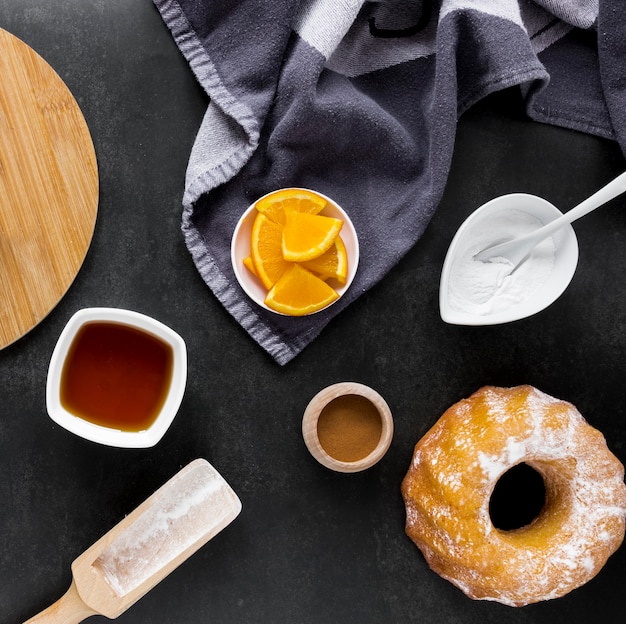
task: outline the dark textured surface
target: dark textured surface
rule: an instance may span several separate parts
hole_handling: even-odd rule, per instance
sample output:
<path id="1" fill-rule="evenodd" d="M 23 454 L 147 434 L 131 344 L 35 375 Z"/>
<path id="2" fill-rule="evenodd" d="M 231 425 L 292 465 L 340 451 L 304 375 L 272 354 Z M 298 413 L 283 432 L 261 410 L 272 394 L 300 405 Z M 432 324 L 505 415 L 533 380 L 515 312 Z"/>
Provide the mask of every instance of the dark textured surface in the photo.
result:
<path id="1" fill-rule="evenodd" d="M 100 207 L 95 236 L 83 268 L 64 299 L 39 326 L 0 355 L 0 621 L 18 624 L 56 600 L 69 586 L 71 561 L 191 459 L 204 456 L 226 477 L 243 501 L 242 516 L 118 620 L 129 623 L 352 623 L 379 622 L 464 623 L 621 622 L 625 608 L 626 549 L 619 549 L 596 579 L 562 599 L 519 609 L 471 600 L 429 570 L 416 547 L 403 535 L 404 513 L 399 487 L 418 439 L 448 406 L 485 384 L 512 385 L 526 382 L 576 405 L 591 424 L 601 429 L 619 459 L 626 461 L 624 394 L 626 314 L 623 280 L 626 263 L 626 199 L 619 199 L 576 225 L 581 254 L 578 270 L 570 287 L 556 303 L 537 316 L 507 326 L 476 328 L 446 326 L 438 316 L 439 274 L 450 239 L 469 212 L 496 195 L 517 191 L 536 193 L 567 210 L 626 168 L 618 147 L 610 142 L 524 120 L 514 92 L 497 95 L 468 112 L 460 124 L 452 173 L 442 203 L 423 238 L 383 282 L 337 317 L 316 341 L 286 367 L 278 367 L 224 311 L 198 277 L 178 230 L 186 160 L 207 102 L 155 9 L 148 0 L 55 0 L 0 0 L 0 26 L 26 41 L 56 69 L 79 101 L 93 136 L 101 175 Z M 59 428 L 46 416 L 44 391 L 48 360 L 63 325 L 78 308 L 103 305 L 125 307 L 149 314 L 172 326 L 188 341 L 190 382 L 179 414 L 163 440 L 153 450 L 122 450 L 91 444 Z M 390 451 L 380 464 L 362 475 L 338 475 L 325 470 L 308 455 L 300 434 L 301 416 L 310 398 L 325 386 L 345 379 L 370 384 L 386 398 L 395 416 L 396 432 Z"/>

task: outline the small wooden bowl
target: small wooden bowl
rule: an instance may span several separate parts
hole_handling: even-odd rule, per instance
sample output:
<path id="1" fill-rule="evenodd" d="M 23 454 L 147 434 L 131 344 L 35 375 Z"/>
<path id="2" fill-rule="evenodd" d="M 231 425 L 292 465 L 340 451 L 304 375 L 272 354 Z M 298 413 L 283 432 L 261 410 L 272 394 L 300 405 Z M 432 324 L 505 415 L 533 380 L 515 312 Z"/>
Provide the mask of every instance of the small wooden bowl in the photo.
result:
<path id="1" fill-rule="evenodd" d="M 391 443 L 394 427 L 392 415 L 389 407 L 383 398 L 378 393 L 368 386 L 354 382 L 342 382 L 327 387 L 314 396 L 305 410 L 302 423 L 302 433 L 306 446 L 313 457 L 322 465 L 337 472 L 352 473 L 366 470 L 378 462 L 386 453 Z M 318 422 L 324 409 L 337 399 L 351 396 L 361 397 L 367 400 L 376 410 L 381 420 L 381 431 L 380 438 L 374 449 L 363 458 L 353 461 L 342 461 L 330 455 L 323 447 L 319 439 Z"/>

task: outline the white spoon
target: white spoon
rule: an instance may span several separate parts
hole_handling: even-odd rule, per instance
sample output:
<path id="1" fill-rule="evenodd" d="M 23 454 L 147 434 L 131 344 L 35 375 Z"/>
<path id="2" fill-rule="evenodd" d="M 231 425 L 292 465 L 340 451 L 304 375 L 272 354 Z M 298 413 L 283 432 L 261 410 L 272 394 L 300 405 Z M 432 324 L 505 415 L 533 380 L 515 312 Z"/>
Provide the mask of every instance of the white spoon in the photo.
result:
<path id="1" fill-rule="evenodd" d="M 487 247 L 474 256 L 476 260 L 487 262 L 495 258 L 505 258 L 514 266 L 513 270 L 527 258 L 533 248 L 563 226 L 569 224 L 582 217 L 626 191 L 626 171 L 577 206 L 566 213 L 534 231 L 511 240 Z"/>

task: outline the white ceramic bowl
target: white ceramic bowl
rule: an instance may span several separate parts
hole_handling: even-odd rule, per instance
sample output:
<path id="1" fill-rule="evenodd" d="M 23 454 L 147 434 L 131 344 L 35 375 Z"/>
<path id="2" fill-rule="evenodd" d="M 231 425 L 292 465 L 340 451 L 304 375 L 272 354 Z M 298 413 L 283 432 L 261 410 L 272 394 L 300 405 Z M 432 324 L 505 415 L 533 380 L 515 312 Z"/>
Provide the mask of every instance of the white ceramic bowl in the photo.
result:
<path id="1" fill-rule="evenodd" d="M 471 214 L 458 230 L 449 247 L 442 270 L 439 297 L 441 317 L 446 323 L 471 326 L 493 325 L 511 322 L 534 315 L 549 306 L 565 291 L 575 272 L 578 260 L 578 246 L 575 233 L 571 225 L 567 224 L 552 234 L 555 251 L 554 262 L 549 276 L 541 286 L 529 294 L 527 298 L 512 305 L 508 309 L 483 315 L 457 309 L 452 305 L 449 295 L 451 276 L 456 263 L 467 251 L 467 237 L 469 232 L 481 229 L 488 230 L 492 218 L 504 209 L 526 213 L 537 219 L 539 224 L 543 225 L 563 215 L 555 206 L 546 200 L 537 196 L 520 193 L 515 193 L 496 198 L 486 203 Z"/>
<path id="2" fill-rule="evenodd" d="M 337 472 L 346 473 L 355 473 L 368 469 L 381 460 L 389 448 L 393 437 L 394 425 L 390 408 L 382 396 L 369 386 L 354 382 L 340 382 L 327 387 L 322 390 L 311 399 L 304 412 L 302 423 L 302 433 L 304 441 L 311 455 L 322 465 Z M 338 399 L 343 399 L 355 396 L 363 399 L 377 411 L 381 421 L 381 433 L 378 442 L 371 452 L 364 457 L 353 461 L 342 461 L 330 455 L 323 447 L 319 437 L 318 424 L 322 412 Z"/>
<path id="3" fill-rule="evenodd" d="M 46 390 L 46 400 L 47 410 L 52 420 L 69 431 L 88 440 L 110 446 L 132 448 L 144 448 L 154 446 L 163 436 L 171 424 L 181 403 L 185 390 L 187 374 L 187 356 L 185 342 L 177 333 L 162 323 L 148 316 L 132 311 L 113 308 L 87 308 L 78 311 L 70 319 L 60 335 L 52 355 L 49 367 Z M 169 387 L 161 408 L 152 423 L 147 429 L 139 431 L 125 431 L 115 428 L 98 425 L 68 411 L 63 405 L 61 399 L 61 384 L 63 368 L 70 348 L 79 330 L 86 324 L 94 322 L 116 323 L 134 328 L 155 337 L 171 347 L 173 355 L 173 362 Z"/>
<path id="4" fill-rule="evenodd" d="M 242 261 L 250 254 L 250 247 L 252 226 L 257 213 L 254 202 L 242 215 L 234 231 L 231 244 L 231 261 L 235 275 L 244 292 L 258 305 L 276 314 L 282 314 L 271 309 L 264 302 L 267 292 L 265 286 L 247 270 Z M 345 245 L 348 259 L 348 273 L 345 285 L 335 288 L 340 297 L 328 305 L 333 305 L 347 290 L 350 286 L 356 273 L 359 261 L 359 244 L 357 234 L 353 224 L 348 215 L 334 200 L 316 191 L 310 191 L 325 199 L 327 203 L 322 213 L 322 215 L 342 219 L 344 223 L 340 235 Z M 295 188 L 293 190 L 310 190 Z M 265 198 L 276 190 L 264 196 Z"/>

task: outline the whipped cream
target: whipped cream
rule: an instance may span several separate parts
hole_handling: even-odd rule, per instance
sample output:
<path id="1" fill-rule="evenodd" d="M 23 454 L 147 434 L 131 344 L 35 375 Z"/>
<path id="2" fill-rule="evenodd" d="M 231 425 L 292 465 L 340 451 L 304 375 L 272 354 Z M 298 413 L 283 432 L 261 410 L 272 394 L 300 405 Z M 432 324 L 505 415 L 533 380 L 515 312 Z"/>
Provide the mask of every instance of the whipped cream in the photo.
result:
<path id="1" fill-rule="evenodd" d="M 448 295 L 450 307 L 456 311 L 483 316 L 506 311 L 527 299 L 547 282 L 554 266 L 556 251 L 553 239 L 549 237 L 534 248 L 529 257 L 513 271 L 514 265 L 504 257 L 494 258 L 487 262 L 475 260 L 474 256 L 480 251 L 490 246 L 525 234 L 535 230 L 543 225 L 537 218 L 523 211 L 512 209 L 494 215 L 490 215 L 475 223 L 466 231 L 456 259 L 451 268 Z"/>

